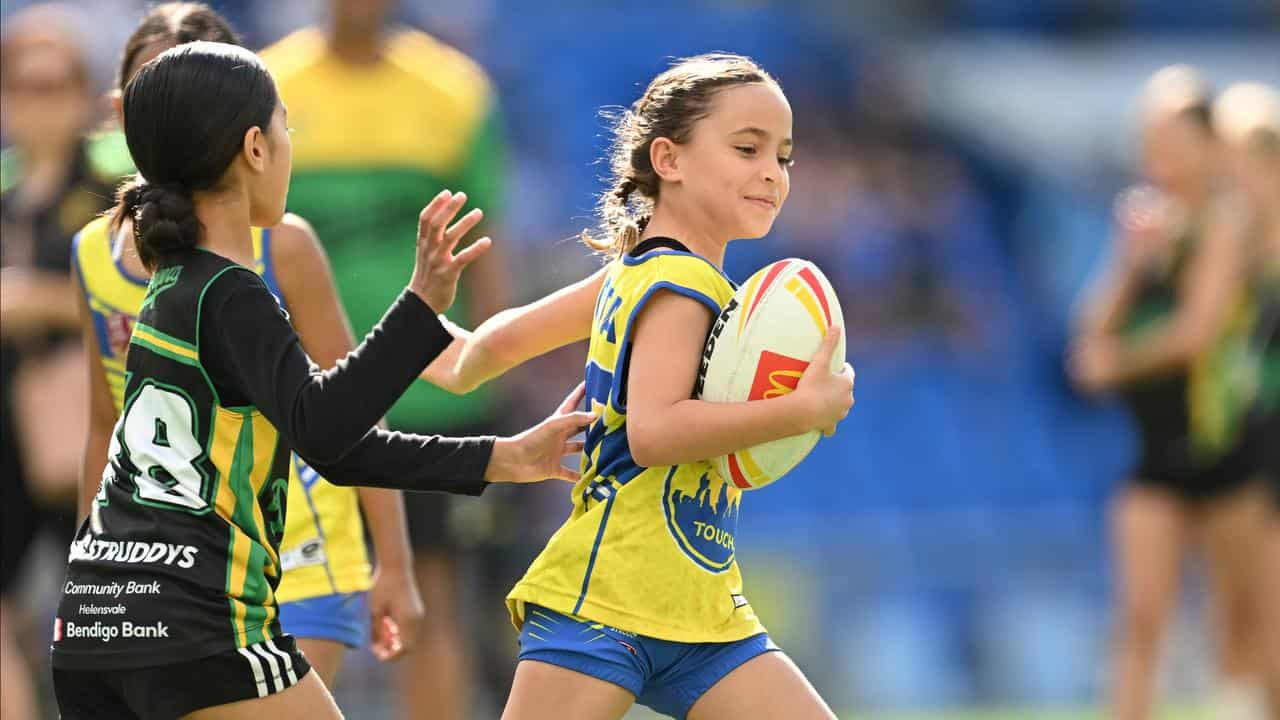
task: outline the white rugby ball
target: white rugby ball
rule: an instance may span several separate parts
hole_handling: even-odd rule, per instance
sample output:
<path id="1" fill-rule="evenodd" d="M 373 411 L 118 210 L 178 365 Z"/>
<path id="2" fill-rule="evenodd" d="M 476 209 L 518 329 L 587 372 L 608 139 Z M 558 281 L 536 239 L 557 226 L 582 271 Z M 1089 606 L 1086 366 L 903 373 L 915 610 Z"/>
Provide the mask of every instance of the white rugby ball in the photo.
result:
<path id="1" fill-rule="evenodd" d="M 798 259 L 784 259 L 760 269 L 742 285 L 715 321 L 705 346 L 694 396 L 714 403 L 772 399 L 792 392 L 829 327 L 844 324 L 839 301 L 828 280 L 813 263 Z M 822 433 L 815 431 L 776 440 L 713 459 L 712 463 L 723 478 L 742 490 L 761 488 L 779 479 L 805 458 L 818 442 Z M 839 372 L 845 363 L 845 339 L 842 333 L 832 359 L 831 372 Z"/>

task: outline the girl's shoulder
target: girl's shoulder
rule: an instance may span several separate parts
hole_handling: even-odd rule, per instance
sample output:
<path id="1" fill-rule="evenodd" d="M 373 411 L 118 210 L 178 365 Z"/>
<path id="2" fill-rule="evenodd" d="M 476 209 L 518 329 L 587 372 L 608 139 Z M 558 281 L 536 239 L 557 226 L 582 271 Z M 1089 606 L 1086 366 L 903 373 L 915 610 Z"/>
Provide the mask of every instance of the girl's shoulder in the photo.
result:
<path id="1" fill-rule="evenodd" d="M 670 238 L 656 237 L 645 240 L 621 258 L 615 261 L 616 265 L 615 272 L 641 276 L 652 282 L 672 282 L 684 285 L 694 285 L 718 288 L 727 287 L 731 293 L 735 285 L 722 270 L 709 260 L 692 252 L 680 242 Z"/>

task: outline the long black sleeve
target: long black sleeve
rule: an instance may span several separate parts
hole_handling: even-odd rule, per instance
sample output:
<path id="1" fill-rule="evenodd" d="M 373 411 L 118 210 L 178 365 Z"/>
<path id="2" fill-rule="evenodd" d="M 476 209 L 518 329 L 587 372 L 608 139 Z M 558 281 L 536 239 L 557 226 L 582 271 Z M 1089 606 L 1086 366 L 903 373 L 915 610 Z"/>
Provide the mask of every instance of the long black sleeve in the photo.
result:
<path id="1" fill-rule="evenodd" d="M 210 285 L 201 304 L 200 359 L 224 405 L 251 404 L 264 414 L 296 451 L 332 483 L 412 490 L 436 490 L 478 496 L 487 484 L 482 478 L 494 445 L 492 438 L 449 438 L 387 432 L 373 427 L 428 363 L 442 352 L 452 339 L 432 310 L 406 289 L 355 351 L 323 373 L 309 361 L 283 310 L 259 278 L 249 271 L 225 273 Z"/>

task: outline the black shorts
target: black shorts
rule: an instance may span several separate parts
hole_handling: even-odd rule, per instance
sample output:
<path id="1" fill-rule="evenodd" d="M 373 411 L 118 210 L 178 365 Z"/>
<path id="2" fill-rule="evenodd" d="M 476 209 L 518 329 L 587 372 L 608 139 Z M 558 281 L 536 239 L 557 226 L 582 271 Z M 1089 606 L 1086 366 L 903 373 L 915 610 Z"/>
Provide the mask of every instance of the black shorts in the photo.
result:
<path id="1" fill-rule="evenodd" d="M 274 694 L 294 686 L 311 668 L 297 648 L 292 636 L 285 635 L 273 640 L 182 663 L 124 670 L 77 670 L 53 669 L 54 687 L 61 720 L 173 720 L 200 709 Z"/>
<path id="2" fill-rule="evenodd" d="M 1197 467 L 1189 460 L 1171 463 L 1169 454 L 1161 458 L 1150 450 L 1152 443 L 1148 444 L 1134 474 L 1134 481 L 1139 485 L 1166 490 L 1185 501 L 1195 503 L 1212 502 L 1232 494 L 1248 485 L 1257 478 L 1258 470 L 1257 447 L 1253 442 L 1243 441 L 1239 446 L 1208 465 Z M 1189 458 L 1189 452 L 1180 454 Z"/>

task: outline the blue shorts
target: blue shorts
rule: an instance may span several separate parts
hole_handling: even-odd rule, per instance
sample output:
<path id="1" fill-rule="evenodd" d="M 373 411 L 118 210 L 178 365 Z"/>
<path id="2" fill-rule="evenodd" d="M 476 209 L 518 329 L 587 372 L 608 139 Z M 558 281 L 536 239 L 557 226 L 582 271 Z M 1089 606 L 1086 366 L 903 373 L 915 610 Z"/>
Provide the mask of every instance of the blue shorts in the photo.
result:
<path id="1" fill-rule="evenodd" d="M 728 643 L 679 643 L 635 635 L 583 619 L 562 614 L 534 604 L 526 604 L 524 624 L 519 639 L 521 650 L 518 659 L 539 661 L 576 671 L 621 686 L 636 696 L 637 702 L 665 715 L 683 719 L 696 701 L 722 678 L 747 661 L 766 652 L 779 650 L 766 633 Z"/>
<path id="2" fill-rule="evenodd" d="M 336 641 L 351 648 L 360 648 L 368 643 L 370 618 L 367 591 L 347 594 L 333 594 L 279 604 L 281 627 L 288 633 L 299 639 L 315 639 Z"/>

